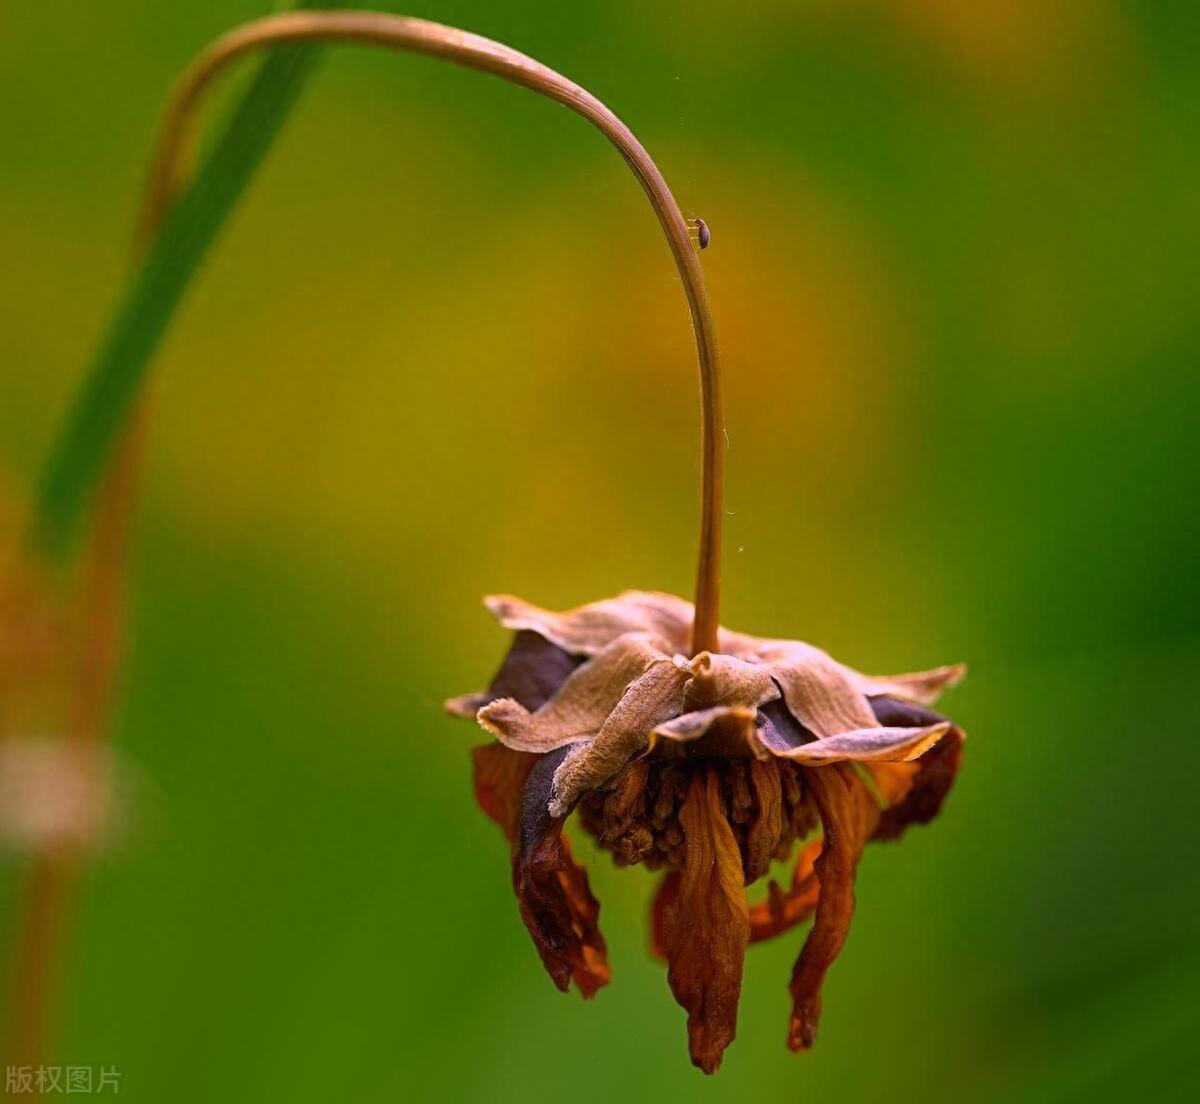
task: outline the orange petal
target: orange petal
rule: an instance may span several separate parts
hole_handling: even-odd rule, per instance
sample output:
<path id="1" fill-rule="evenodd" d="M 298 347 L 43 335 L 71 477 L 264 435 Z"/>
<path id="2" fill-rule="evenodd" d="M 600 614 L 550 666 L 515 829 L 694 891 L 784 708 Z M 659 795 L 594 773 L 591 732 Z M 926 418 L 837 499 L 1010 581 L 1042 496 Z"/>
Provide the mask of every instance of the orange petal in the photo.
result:
<path id="1" fill-rule="evenodd" d="M 824 843 L 813 865 L 820 885 L 815 921 L 794 968 L 790 988 L 793 1004 L 788 1041 L 789 1048 L 796 1051 L 809 1048 L 815 1040 L 821 1008 L 821 990 L 825 975 L 844 945 L 854 909 L 853 883 L 859 858 L 878 821 L 878 811 L 871 793 L 849 765 L 834 765 L 804 771 L 805 782 L 815 799 L 824 828 Z"/>
<path id="2" fill-rule="evenodd" d="M 814 869 L 814 862 L 821 851 L 823 840 L 819 838 L 804 846 L 797 858 L 791 886 L 786 892 L 773 879 L 769 884 L 767 898 L 750 908 L 750 941 L 755 942 L 771 938 L 806 920 L 816 908 L 821 887 Z"/>
<path id="3" fill-rule="evenodd" d="M 488 817 L 500 827 L 511 845 L 516 846 L 520 814 L 521 792 L 529 772 L 536 760 L 536 756 L 511 750 L 498 743 L 475 747 L 471 752 L 474 768 L 474 786 L 477 802 Z"/>
<path id="4" fill-rule="evenodd" d="M 751 787 L 754 791 L 758 812 L 746 835 L 744 881 L 748 885 L 767 874 L 773 853 L 780 840 L 784 825 L 784 807 L 779 768 L 775 763 L 751 759 L 749 770 Z"/>
<path id="5" fill-rule="evenodd" d="M 607 961 L 605 943 L 598 927 L 599 904 L 590 891 L 585 871 L 572 860 L 568 843 L 562 835 L 562 819 L 551 817 L 548 810 L 553 774 L 563 757 L 562 751 L 540 757 L 529 772 L 522 791 L 518 842 L 513 861 L 513 880 L 521 915 L 547 971 L 558 988 L 566 992 L 573 980 L 584 998 L 589 998 L 610 980 L 611 971 Z"/>
<path id="6" fill-rule="evenodd" d="M 745 948 L 749 937 L 748 909 L 743 888 L 743 874 L 739 850 L 722 805 L 720 775 L 714 770 L 695 774 L 679 814 L 685 837 L 685 860 L 673 900 L 668 892 L 661 907 L 661 942 L 669 958 L 668 981 L 677 1000 L 688 1012 L 688 1030 L 692 1062 L 707 1073 L 716 1072 L 725 1049 L 734 1038 Z"/>

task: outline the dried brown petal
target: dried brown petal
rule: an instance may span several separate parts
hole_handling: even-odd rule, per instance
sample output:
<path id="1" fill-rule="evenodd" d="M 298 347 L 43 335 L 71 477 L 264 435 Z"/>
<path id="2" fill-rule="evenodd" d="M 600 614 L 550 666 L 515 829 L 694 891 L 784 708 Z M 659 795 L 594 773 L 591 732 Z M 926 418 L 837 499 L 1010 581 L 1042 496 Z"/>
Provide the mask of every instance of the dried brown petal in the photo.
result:
<path id="1" fill-rule="evenodd" d="M 498 743 L 475 747 L 471 752 L 474 768 L 474 786 L 477 802 L 489 818 L 499 826 L 512 846 L 516 846 L 521 808 L 521 792 L 529 772 L 536 760 L 536 756 L 511 750 Z"/>
<path id="2" fill-rule="evenodd" d="M 641 632 L 619 637 L 573 672 L 549 701 L 532 713 L 516 699 L 504 698 L 492 702 L 479 710 L 478 721 L 504 744 L 517 750 L 544 752 L 595 736 L 634 682 L 654 664 L 662 662 L 672 665 L 671 659 L 663 654 L 661 639 Z"/>
<path id="3" fill-rule="evenodd" d="M 849 761 L 870 762 L 906 762 L 921 756 L 950 730 L 950 722 L 944 722 L 923 728 L 895 728 L 875 727 L 843 733 L 814 741 L 792 748 L 774 746 L 764 740 L 764 744 L 777 756 L 802 764 L 816 766 Z"/>
<path id="4" fill-rule="evenodd" d="M 532 631 L 517 632 L 509 651 L 486 691 L 450 699 L 444 704 L 447 711 L 456 716 L 474 720 L 480 708 L 499 698 L 513 698 L 531 712 L 543 706 L 582 661 Z"/>
<path id="5" fill-rule="evenodd" d="M 944 691 L 958 684 L 967 674 L 967 665 L 960 663 L 940 667 L 927 671 L 888 676 L 873 676 L 861 674 L 848 668 L 860 691 L 868 696 L 889 695 L 922 704 L 931 704 Z"/>
<path id="6" fill-rule="evenodd" d="M 749 768 L 751 783 L 758 812 L 746 837 L 744 881 L 749 885 L 765 875 L 784 828 L 784 813 L 780 769 L 790 769 L 771 762 L 751 760 Z"/>
<path id="7" fill-rule="evenodd" d="M 787 1045 L 793 1050 L 808 1049 L 815 1040 L 821 1007 L 821 989 L 827 970 L 836 959 L 845 942 L 854 909 L 853 885 L 858 860 L 878 821 L 878 810 L 870 793 L 849 764 L 805 770 L 804 779 L 817 804 L 824 831 L 822 848 L 813 865 L 820 885 L 815 921 L 794 968 L 790 986 L 793 1008 Z"/>
<path id="8" fill-rule="evenodd" d="M 814 868 L 814 863 L 823 846 L 823 840 L 819 838 L 805 846 L 797 857 L 790 888 L 785 892 L 774 879 L 769 883 L 767 898 L 750 908 L 750 941 L 755 942 L 774 937 L 807 919 L 815 909 L 819 898 L 820 886 Z"/>
<path id="9" fill-rule="evenodd" d="M 897 839 L 910 824 L 928 822 L 937 816 L 961 766 L 964 736 L 961 730 L 953 725 L 936 746 L 914 763 L 902 765 L 908 774 L 901 780 L 893 774 L 901 764 L 871 764 L 867 766 L 877 788 L 887 803 L 874 837 L 883 840 Z M 891 724 L 902 723 L 927 723 L 945 720 L 931 710 L 883 697 L 872 699 L 872 706 L 881 721 Z"/>
<path id="10" fill-rule="evenodd" d="M 621 769 L 629 759 L 647 746 L 649 734 L 659 722 L 678 712 L 682 705 L 687 673 L 668 658 L 652 663 L 648 670 L 633 682 L 604 722 L 595 738 L 576 745 L 571 749 L 554 776 L 550 814 L 562 815 L 586 789 L 596 788 Z"/>
<path id="11" fill-rule="evenodd" d="M 650 633 L 665 638 L 670 653 L 688 652 L 694 609 L 691 604 L 672 595 L 654 592 L 626 591 L 616 598 L 599 601 L 560 613 L 546 610 L 509 595 L 496 595 L 485 598 L 485 605 L 505 627 L 516 630 L 531 630 L 572 654 L 595 655 L 625 633 Z"/>
<path id="12" fill-rule="evenodd" d="M 873 727 L 877 723 L 866 697 L 857 687 L 845 668 L 820 649 L 800 642 L 777 643 L 763 651 L 762 656 L 780 687 L 788 709 L 801 724 L 819 738 Z"/>
<path id="13" fill-rule="evenodd" d="M 562 835 L 562 819 L 550 816 L 548 809 L 553 775 L 563 756 L 561 751 L 540 757 L 530 770 L 522 791 L 518 845 L 513 864 L 513 881 L 522 917 L 547 971 L 558 988 L 566 992 L 573 980 L 584 998 L 589 998 L 611 979 L 605 944 L 598 927 L 599 904 L 590 891 L 585 871 L 572 860 L 568 843 Z"/>
<path id="14" fill-rule="evenodd" d="M 749 937 L 748 911 L 743 886 L 743 875 L 738 847 L 723 810 L 718 771 L 695 772 L 680 813 L 686 843 L 683 866 L 674 898 L 662 902 L 661 941 L 669 961 L 668 980 L 676 999 L 687 1011 L 691 1061 L 708 1074 L 718 1069 L 724 1050 L 734 1038 L 745 948 Z"/>

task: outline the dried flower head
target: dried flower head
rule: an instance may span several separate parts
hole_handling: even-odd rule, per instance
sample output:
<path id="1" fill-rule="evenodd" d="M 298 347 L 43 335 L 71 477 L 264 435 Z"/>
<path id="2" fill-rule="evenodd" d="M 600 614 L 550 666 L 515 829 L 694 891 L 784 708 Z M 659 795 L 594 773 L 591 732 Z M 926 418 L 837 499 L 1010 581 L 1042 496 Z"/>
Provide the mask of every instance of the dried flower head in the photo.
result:
<path id="1" fill-rule="evenodd" d="M 735 1033 L 745 947 L 816 916 L 792 974 L 789 1047 L 804 1050 L 815 1040 L 823 978 L 843 946 L 854 907 L 853 881 L 860 854 L 871 839 L 891 839 L 936 815 L 959 767 L 963 735 L 950 721 L 925 707 L 965 674 L 962 665 L 891 677 L 864 676 L 809 644 L 719 630 L 719 651 L 688 655 L 694 607 L 681 599 L 660 593 L 630 592 L 559 614 L 504 596 L 488 598 L 487 606 L 516 639 L 487 692 L 448 701 L 451 714 L 476 718 L 497 740 L 474 751 L 476 796 L 482 808 L 504 831 L 512 848 L 514 885 L 522 916 L 551 979 L 565 992 L 573 981 L 584 997 L 591 997 L 611 977 L 595 899 L 561 829 L 575 809 L 582 826 L 621 865 L 640 863 L 665 872 L 652 908 L 652 946 L 668 963 L 668 984 L 687 1013 L 692 1061 L 707 1073 L 715 1071 Z M 766 875 L 771 859 L 786 859 L 800 846 L 790 886 L 770 881 L 765 898 L 750 906 L 745 889 Z"/>

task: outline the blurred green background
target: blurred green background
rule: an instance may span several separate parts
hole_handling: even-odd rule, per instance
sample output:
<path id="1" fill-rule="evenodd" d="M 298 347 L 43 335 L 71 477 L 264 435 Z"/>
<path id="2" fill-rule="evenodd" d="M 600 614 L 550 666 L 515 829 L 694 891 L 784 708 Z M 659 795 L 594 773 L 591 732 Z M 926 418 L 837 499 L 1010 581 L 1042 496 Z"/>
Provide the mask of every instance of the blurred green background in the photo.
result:
<path id="1" fill-rule="evenodd" d="M 90 871 L 74 934 L 57 1060 L 120 1067 L 124 1097 L 144 1101 L 581 1100 L 1055 1101 L 1196 1099 L 1196 741 L 1190 705 L 1200 671 L 1197 429 L 1200 257 L 1200 8 L 1189 0 L 760 0 L 750 3 L 414 2 L 396 10 L 469 27 L 541 58 L 604 98 L 654 153 L 686 211 L 713 228 L 706 260 L 726 362 L 729 482 L 724 622 L 745 631 L 809 639 L 863 670 L 907 670 L 965 658 L 974 673 L 944 704 L 970 732 L 965 770 L 941 820 L 865 857 L 851 941 L 827 984 L 822 1039 L 807 1057 L 786 1052 L 787 979 L 800 934 L 749 952 L 738 1040 L 708 1081 L 688 1065 L 683 1017 L 645 948 L 649 877 L 587 855 L 615 965 L 614 984 L 587 1007 L 552 990 L 518 921 L 501 837 L 472 804 L 467 750 L 481 736 L 439 712 L 442 698 L 484 685 L 506 645 L 478 598 L 502 590 L 560 608 L 636 586 L 691 593 L 697 491 L 697 389 L 683 297 L 652 215 L 620 158 L 585 123 L 521 90 L 425 59 L 334 49 L 190 294 L 156 365 L 155 422 L 136 541 L 131 646 L 116 737 L 133 789 L 133 831 Z M 0 288 L 6 370 L 0 373 L 0 465 L 10 485 L 30 485 L 120 289 L 150 140 L 170 78 L 215 34 L 266 9 L 254 0 L 3 3 L 0 7 Z M 5 862 L 0 904 L 10 905 L 17 867 Z"/>

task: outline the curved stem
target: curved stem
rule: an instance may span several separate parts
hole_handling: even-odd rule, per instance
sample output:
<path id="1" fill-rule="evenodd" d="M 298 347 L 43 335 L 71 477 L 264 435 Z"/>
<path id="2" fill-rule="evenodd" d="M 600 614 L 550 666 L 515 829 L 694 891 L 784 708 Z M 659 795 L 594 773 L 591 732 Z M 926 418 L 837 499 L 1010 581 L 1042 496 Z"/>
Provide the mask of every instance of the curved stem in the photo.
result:
<path id="1" fill-rule="evenodd" d="M 195 105 L 212 80 L 236 57 L 267 45 L 309 41 L 361 43 L 426 54 L 496 75 L 561 103 L 594 124 L 617 148 L 642 186 L 658 218 L 673 254 L 689 306 L 697 345 L 702 395 L 702 479 L 700 532 L 692 651 L 717 650 L 723 483 L 723 427 L 718 348 L 704 274 L 681 211 L 659 169 L 628 127 L 606 106 L 580 86 L 538 62 L 506 46 L 474 34 L 427 21 L 373 12 L 321 12 L 297 11 L 270 16 L 235 29 L 211 44 L 192 64 L 174 87 L 164 120 L 139 233 L 143 241 L 151 239 L 173 193 Z"/>

